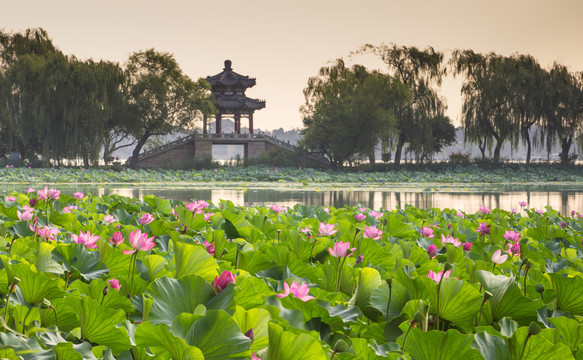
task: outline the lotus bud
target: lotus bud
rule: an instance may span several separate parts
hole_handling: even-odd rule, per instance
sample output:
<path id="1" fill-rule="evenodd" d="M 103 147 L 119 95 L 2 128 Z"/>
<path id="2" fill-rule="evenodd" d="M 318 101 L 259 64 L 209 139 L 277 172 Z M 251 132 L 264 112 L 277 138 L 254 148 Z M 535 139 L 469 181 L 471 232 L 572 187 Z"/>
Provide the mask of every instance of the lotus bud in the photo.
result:
<path id="1" fill-rule="evenodd" d="M 566 222 L 562 221 L 564 222 L 561 222 L 561 227 L 564 228 L 567 226 Z"/>
<path id="2" fill-rule="evenodd" d="M 423 323 L 423 322 L 425 319 L 424 315 L 420 312 L 419 311 L 415 313 L 414 318 L 413 320 L 417 323 Z"/>
<path id="3" fill-rule="evenodd" d="M 528 335 L 530 336 L 539 334 L 542 330 L 540 326 L 535 322 L 534 321 L 530 323 L 528 329 Z"/>
<path id="4" fill-rule="evenodd" d="M 334 348 L 334 352 L 337 353 L 341 353 L 347 351 L 349 348 L 348 344 L 343 340 L 341 339 L 337 341 Z"/>
<path id="5" fill-rule="evenodd" d="M 427 253 L 430 259 L 435 258 L 437 254 L 437 249 L 436 245 L 432 244 L 428 247 L 427 252 Z"/>
<path id="6" fill-rule="evenodd" d="M 385 279 L 386 282 L 389 288 L 392 288 L 392 278 L 389 278 Z"/>
<path id="7" fill-rule="evenodd" d="M 104 297 L 105 296 L 108 294 L 109 290 L 109 286 L 107 285 L 103 288 L 102 292 Z"/>
<path id="8" fill-rule="evenodd" d="M 357 258 L 355 264 L 356 265 L 357 265 L 363 262 L 363 254 L 360 254 Z"/>
<path id="9" fill-rule="evenodd" d="M 254 340 L 254 333 L 253 328 L 250 328 L 244 335 L 248 337 L 251 341 L 252 344 Z"/>
<path id="10" fill-rule="evenodd" d="M 545 286 L 544 285 L 539 283 L 535 287 L 536 292 L 537 292 L 542 295 L 543 294 L 545 290 Z"/>
<path id="11" fill-rule="evenodd" d="M 40 306 L 41 309 L 48 309 L 52 308 L 52 304 L 51 303 L 48 299 L 45 298 L 44 297 Z"/>

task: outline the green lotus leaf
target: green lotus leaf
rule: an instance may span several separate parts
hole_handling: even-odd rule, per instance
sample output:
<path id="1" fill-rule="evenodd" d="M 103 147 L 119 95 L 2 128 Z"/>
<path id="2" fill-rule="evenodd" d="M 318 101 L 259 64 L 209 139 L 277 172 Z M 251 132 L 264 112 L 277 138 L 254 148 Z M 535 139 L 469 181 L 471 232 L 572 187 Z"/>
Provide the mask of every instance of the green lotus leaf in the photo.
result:
<path id="1" fill-rule="evenodd" d="M 377 309 L 374 304 L 371 303 L 371 297 L 374 290 L 379 287 L 382 283 L 379 272 L 375 269 L 371 268 L 363 268 L 359 270 L 357 286 L 356 290 L 350 302 L 351 303 L 359 307 L 362 313 L 374 321 L 380 321 L 384 318 L 381 310 Z"/>
<path id="2" fill-rule="evenodd" d="M 267 359 L 272 360 L 327 360 L 326 354 L 318 341 L 312 337 L 303 333 L 297 335 L 285 330 L 277 324 L 270 322 L 268 325 L 269 341 Z"/>
<path id="3" fill-rule="evenodd" d="M 157 211 L 159 213 L 168 216 L 172 214 L 172 208 L 171 204 L 169 200 L 156 197 L 152 195 L 146 195 L 143 197 L 143 201 L 147 203 L 152 209 Z"/>
<path id="4" fill-rule="evenodd" d="M 490 271 L 480 270 L 476 272 L 476 276 L 486 291 L 492 292 L 492 296 L 488 301 L 493 319 L 496 321 L 508 316 L 522 325 L 527 324 L 532 321 L 536 320 L 536 310 L 543 305 L 542 301 L 539 299 L 532 300 L 524 296 L 521 289 L 516 285 L 514 277 L 508 277 L 504 275 L 493 275 Z"/>
<path id="5" fill-rule="evenodd" d="M 242 307 L 245 309 L 250 309 L 263 304 L 265 298 L 274 294 L 273 289 L 266 283 L 265 279 L 249 276 L 241 276 L 237 278 L 237 284 L 235 296 L 235 301 L 237 305 Z"/>
<path id="6" fill-rule="evenodd" d="M 97 360 L 97 357 L 93 353 L 91 344 L 84 342 L 80 344 L 75 344 L 68 342 L 62 342 L 53 347 L 55 355 L 55 359 L 62 360 L 90 360 L 94 359 Z"/>
<path id="7" fill-rule="evenodd" d="M 547 320 L 553 327 L 557 329 L 561 336 L 564 341 L 569 345 L 571 350 L 575 351 L 579 348 L 581 343 L 583 343 L 583 326 L 575 320 L 562 316 L 560 317 L 547 318 Z"/>
<path id="8" fill-rule="evenodd" d="M 113 310 L 100 305 L 98 302 L 86 296 L 79 298 L 69 298 L 68 305 L 72 307 L 77 313 L 79 317 L 80 329 L 81 338 L 111 348 L 114 354 L 119 354 L 121 351 L 129 349 L 131 345 L 125 327 L 118 327 L 117 325 L 125 322 L 125 314 L 123 310 Z"/>
<path id="9" fill-rule="evenodd" d="M 132 312 L 134 309 L 130 300 L 126 297 L 121 295 L 118 290 L 111 288 L 106 281 L 99 279 L 95 279 L 90 284 L 86 284 L 78 280 L 77 280 L 70 284 L 69 290 L 77 289 L 81 295 L 87 296 L 98 302 L 103 307 L 115 309 L 122 309 L 128 313 Z M 107 292 L 104 296 L 104 290 L 107 286 Z"/>
<path id="10" fill-rule="evenodd" d="M 241 307 L 237 306 L 235 313 L 233 315 L 233 319 L 238 325 L 241 332 L 245 333 L 251 329 L 253 329 L 254 336 L 254 340 L 251 345 L 250 351 L 254 353 L 268 346 L 268 324 L 271 319 L 269 311 L 262 309 L 254 309 L 246 310 Z"/>
<path id="11" fill-rule="evenodd" d="M 199 348 L 188 344 L 185 340 L 174 335 L 170 332 L 168 326 L 164 324 L 153 325 L 149 322 L 144 322 L 137 326 L 134 334 L 136 345 L 141 347 L 148 348 L 156 355 L 156 358 L 164 359 L 185 360 L 204 360 L 205 358 L 203 354 Z"/>
<path id="12" fill-rule="evenodd" d="M 482 356 L 478 350 L 471 347 L 474 338 L 473 334 L 462 334 L 455 330 L 451 329 L 446 332 L 438 331 L 434 331 L 424 332 L 414 327 L 410 332 L 405 345 L 405 350 L 410 353 L 414 359 L 435 360 L 453 360 L 462 359 L 466 360 L 473 359 L 482 359 Z"/>
<path id="13" fill-rule="evenodd" d="M 508 347 L 503 338 L 493 335 L 491 335 L 486 332 L 479 332 L 474 335 L 474 340 L 472 344 L 472 348 L 478 349 L 482 355 L 486 360 L 510 360 L 510 351 Z"/>
<path id="14" fill-rule="evenodd" d="M 240 359 L 243 360 L 250 358 L 251 354 L 250 350 L 251 340 L 243 334 L 238 325 L 229 314 L 221 310 L 209 310 L 204 317 L 197 319 L 192 326 L 185 339 L 188 344 L 198 347 L 204 355 L 204 360 Z"/>
<path id="15" fill-rule="evenodd" d="M 568 346 L 562 343 L 554 343 L 554 339 L 558 339 L 555 329 L 544 329 L 537 335 L 528 336 L 529 332 L 528 327 L 522 327 L 516 330 L 508 342 L 512 359 L 545 360 L 566 360 L 574 358 Z"/>
<path id="16" fill-rule="evenodd" d="M 54 261 L 61 263 L 64 268 L 71 273 L 78 272 L 82 278 L 88 281 L 104 276 L 108 276 L 109 270 L 105 264 L 98 259 L 98 252 L 93 252 L 89 250 L 82 244 L 57 244 L 55 248 L 52 252 Z"/>
<path id="17" fill-rule="evenodd" d="M 482 303 L 482 295 L 471 285 L 467 282 L 451 278 L 447 278 L 442 280 L 440 285 L 439 316 L 449 321 L 465 331 L 469 332 L 473 329 L 474 321 Z"/>
<path id="18" fill-rule="evenodd" d="M 25 263 L 19 263 L 11 266 L 14 275 L 20 279 L 20 283 L 18 285 L 23 297 L 28 304 L 32 306 L 42 303 L 45 298 L 49 300 L 62 297 L 66 295 L 65 291 L 61 289 L 59 278 L 49 277 L 43 273 L 36 272 L 33 268 L 33 266 Z"/>
<path id="19" fill-rule="evenodd" d="M 580 276 L 569 277 L 562 274 L 553 273 L 547 275 L 551 278 L 553 286 L 556 292 L 556 310 L 565 311 L 573 315 L 583 315 L 583 280 Z"/>
<path id="20" fill-rule="evenodd" d="M 155 325 L 162 323 L 171 325 L 176 316 L 182 313 L 192 314 L 199 305 L 204 305 L 210 309 L 223 309 L 232 313 L 235 309 L 234 296 L 234 286 L 230 285 L 218 294 L 216 294 L 212 286 L 204 279 L 195 275 L 188 275 L 179 279 L 175 279 L 164 277 L 157 279 L 150 285 L 146 291 L 153 299 L 153 303 L 149 315 L 150 322 Z"/>
<path id="21" fill-rule="evenodd" d="M 174 243 L 175 254 L 174 259 L 176 267 L 176 278 L 179 279 L 188 275 L 197 275 L 209 281 L 213 281 L 215 277 L 219 275 L 219 267 L 214 259 L 206 250 L 203 245 L 193 245 L 184 243 L 179 241 Z"/>

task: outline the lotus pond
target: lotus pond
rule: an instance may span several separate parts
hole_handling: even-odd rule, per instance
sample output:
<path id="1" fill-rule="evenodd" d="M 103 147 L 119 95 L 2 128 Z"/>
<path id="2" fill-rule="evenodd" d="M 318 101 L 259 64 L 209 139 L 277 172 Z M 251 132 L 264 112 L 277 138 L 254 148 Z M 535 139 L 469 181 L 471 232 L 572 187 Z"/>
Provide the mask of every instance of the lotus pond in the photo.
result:
<path id="1" fill-rule="evenodd" d="M 87 196 L 78 191 L 70 196 L 48 188 L 22 193 L 13 192 L 0 199 L 0 328 L 0 357 L 10 359 L 355 359 L 582 359 L 583 277 L 583 221 L 578 213 L 561 214 L 553 208 L 534 209 L 522 202 L 516 212 L 483 207 L 477 212 L 406 207 L 392 211 L 362 207 L 272 206 L 238 206 L 229 201 L 210 203 L 203 201 L 184 202 L 147 195 L 140 199 L 115 195 Z"/>

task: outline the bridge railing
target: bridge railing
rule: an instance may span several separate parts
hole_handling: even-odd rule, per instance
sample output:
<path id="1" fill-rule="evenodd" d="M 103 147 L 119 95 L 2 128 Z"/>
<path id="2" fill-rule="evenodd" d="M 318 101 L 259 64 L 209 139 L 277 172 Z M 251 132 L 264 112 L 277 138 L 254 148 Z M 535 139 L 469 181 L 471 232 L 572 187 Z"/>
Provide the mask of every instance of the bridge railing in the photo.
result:
<path id="1" fill-rule="evenodd" d="M 150 155 L 158 153 L 167 149 L 175 147 L 188 141 L 193 139 L 193 135 L 189 135 L 184 137 L 183 137 L 155 148 L 153 149 L 147 150 L 139 154 L 138 158 L 143 158 Z"/>

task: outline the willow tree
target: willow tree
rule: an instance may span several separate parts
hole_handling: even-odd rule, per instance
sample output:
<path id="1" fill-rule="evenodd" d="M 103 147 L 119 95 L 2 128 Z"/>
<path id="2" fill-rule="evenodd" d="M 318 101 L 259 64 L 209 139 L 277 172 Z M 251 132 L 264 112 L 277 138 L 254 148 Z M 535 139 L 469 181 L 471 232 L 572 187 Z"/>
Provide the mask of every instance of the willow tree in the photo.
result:
<path id="1" fill-rule="evenodd" d="M 446 71 L 443 65 L 443 53 L 436 51 L 431 47 L 421 50 L 415 47 L 400 46 L 393 44 L 382 44 L 377 46 L 366 44 L 357 53 L 374 53 L 387 65 L 389 73 L 406 85 L 411 95 L 411 101 L 399 107 L 395 112 L 397 123 L 396 132 L 393 139 L 386 137 L 384 141 L 394 144 L 395 152 L 394 163 L 399 164 L 401 159 L 402 149 L 406 143 L 418 144 L 422 141 L 422 137 L 426 135 L 419 132 L 420 124 L 435 117 L 444 117 L 445 105 L 443 101 L 437 94 L 437 89 L 441 84 Z M 431 129 L 429 125 L 424 129 Z"/>
<path id="2" fill-rule="evenodd" d="M 193 128 L 196 120 L 214 112 L 214 99 L 210 91 L 210 86 L 203 78 L 195 82 L 183 73 L 172 54 L 156 52 L 153 48 L 149 50 L 133 53 L 126 64 L 126 70 L 128 85 L 128 102 L 138 123 L 132 135 L 138 140 L 129 162 L 131 166 L 135 166 L 142 147 L 151 136 L 169 134 L 174 128 Z"/>
<path id="3" fill-rule="evenodd" d="M 394 112 L 410 100 L 407 88 L 398 80 L 386 74 L 376 71 L 371 72 L 361 65 L 346 67 L 344 61 L 340 59 L 330 66 L 321 68 L 317 76 L 310 78 L 304 92 L 306 102 L 301 109 L 303 124 L 301 145 L 307 148 L 321 153 L 328 157 L 335 168 L 341 167 L 355 155 L 366 155 L 374 163 L 374 152 L 379 140 L 392 131 L 396 123 Z"/>
<path id="4" fill-rule="evenodd" d="M 512 99 L 513 94 L 510 90 L 513 69 L 510 61 L 505 57 L 492 53 L 485 55 L 477 54 L 470 50 L 455 50 L 450 61 L 455 75 L 464 74 L 465 76 L 461 91 L 463 97 L 462 114 L 466 137 L 466 141 L 478 143 L 484 159 L 487 143 L 490 147 L 495 139 L 493 161 L 499 161 L 501 149 L 505 141 L 512 138 L 516 128 L 510 120 Z"/>
<path id="5" fill-rule="evenodd" d="M 574 142 L 580 134 L 583 127 L 583 79 L 580 73 L 571 73 L 565 66 L 555 63 L 549 72 L 549 88 L 553 90 L 548 93 L 545 101 L 544 112 L 544 124 L 548 140 L 547 143 L 550 152 L 550 147 L 558 141 L 561 148 L 560 159 L 562 163 L 567 164 L 573 159 L 569 153 Z"/>

